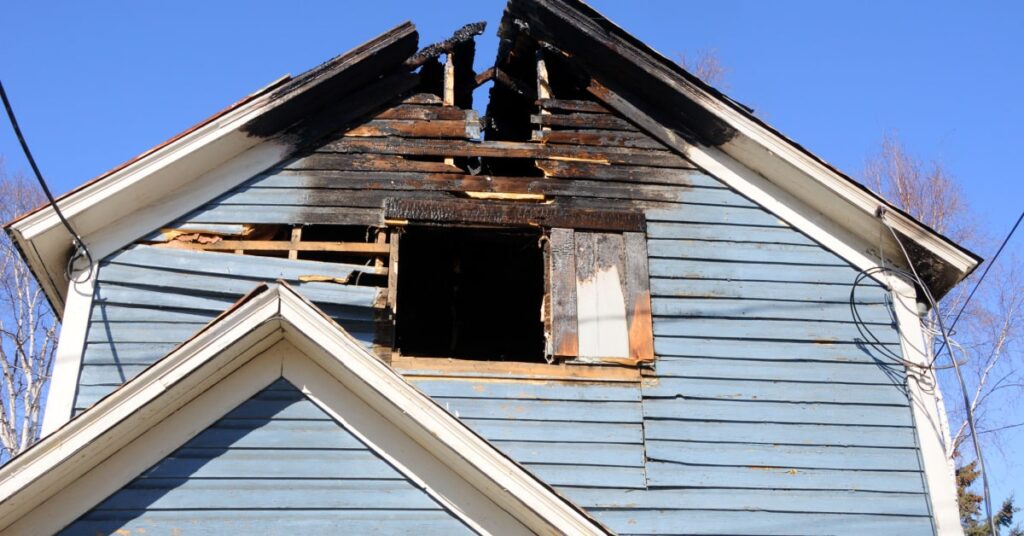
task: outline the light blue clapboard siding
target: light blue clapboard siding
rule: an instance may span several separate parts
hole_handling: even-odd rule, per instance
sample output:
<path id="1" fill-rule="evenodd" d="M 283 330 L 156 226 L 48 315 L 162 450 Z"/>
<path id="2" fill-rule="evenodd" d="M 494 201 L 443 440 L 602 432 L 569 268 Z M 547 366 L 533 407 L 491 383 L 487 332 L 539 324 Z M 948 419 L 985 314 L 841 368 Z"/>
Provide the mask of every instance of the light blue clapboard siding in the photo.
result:
<path id="1" fill-rule="evenodd" d="M 641 489 L 647 487 L 644 471 L 643 419 L 639 383 L 598 383 L 583 385 L 571 382 L 524 382 L 471 379 L 440 379 L 418 378 L 413 382 L 439 404 L 549 484 L 574 488 Z"/>
<path id="2" fill-rule="evenodd" d="M 299 260 L 245 256 L 222 253 L 179 250 L 137 245 L 110 256 L 101 264 L 80 376 L 75 406 L 78 411 L 92 404 L 188 339 L 244 295 L 263 283 L 285 280 L 299 292 L 316 303 L 359 340 L 371 347 L 375 337 L 373 304 L 379 292 L 376 288 L 331 283 L 299 281 L 303 276 L 318 275 L 343 279 L 367 268 L 362 266 Z"/>
<path id="3" fill-rule="evenodd" d="M 838 256 L 709 175 L 687 171 L 693 186 L 660 186 L 653 191 L 661 201 L 646 210 L 656 359 L 654 371 L 639 384 L 522 381 L 416 376 L 415 384 L 474 430 L 622 534 L 934 534 L 905 385 L 905 375 L 888 291 L 869 277 L 853 288 L 858 271 Z M 264 260 L 257 274 L 246 257 L 234 256 L 227 270 L 198 266 L 188 252 L 164 250 L 155 253 L 136 247 L 109 260 L 101 270 L 94 324 L 82 371 L 78 405 L 92 402 L 172 348 L 172 340 L 229 307 L 248 284 L 279 277 L 292 281 L 307 272 L 282 260 Z M 299 172 L 275 170 L 257 178 L 173 223 L 172 227 L 270 223 L 379 225 L 383 218 L 374 197 L 346 204 L 344 185 L 313 191 Z M 277 439 L 235 438 L 250 454 L 286 448 L 289 433 L 301 438 L 306 450 L 350 448 L 319 432 L 330 424 L 299 405 L 280 408 Z M 291 522 L 314 533 L 333 523 L 321 510 L 296 514 L 306 480 L 279 479 L 252 483 L 283 505 L 274 522 Z M 322 284 L 299 287 L 348 328 L 364 330 L 372 318 L 361 295 Z M 189 454 L 201 456 L 276 402 L 255 400 L 195 439 Z M 326 509 L 357 505 L 344 525 L 356 534 L 372 524 L 343 485 L 326 484 L 316 500 Z M 213 481 L 151 476 L 153 490 L 177 481 L 195 505 L 222 492 Z M 196 515 L 210 531 L 242 532 L 226 511 L 216 509 Z M 396 489 L 381 497 L 380 508 L 405 503 L 404 492 Z M 163 511 L 147 513 L 154 526 L 171 526 L 175 516 Z M 394 526 L 403 526 L 404 516 L 444 516 L 441 511 L 396 514 Z M 224 458 L 236 468 L 253 466 L 251 455 Z M 357 458 L 330 459 L 321 454 L 320 463 L 352 466 Z M 359 266 L 321 266 L 324 274 L 358 270 Z M 167 328 L 167 333 L 146 337 L 146 325 Z M 285 461 L 276 472 L 295 469 Z M 241 520 L 265 519 L 262 512 Z"/>
<path id="4" fill-rule="evenodd" d="M 859 270 L 765 211 L 738 202 L 733 209 L 712 215 L 685 205 L 648 211 L 652 300 L 657 372 L 643 381 L 643 397 L 647 490 L 602 496 L 587 490 L 577 494 L 598 517 L 623 534 L 934 534 L 905 384 L 905 372 L 887 290 L 868 277 L 851 292 Z M 853 497 L 877 497 L 890 500 L 856 501 Z"/>
<path id="5" fill-rule="evenodd" d="M 264 534 L 335 533 L 343 526 L 346 533 L 429 534 L 472 534 L 470 529 L 422 490 L 306 398 L 294 387 L 282 378 L 208 428 L 67 527 L 62 534 L 197 534 Z M 289 415 L 303 415 L 299 420 Z"/>

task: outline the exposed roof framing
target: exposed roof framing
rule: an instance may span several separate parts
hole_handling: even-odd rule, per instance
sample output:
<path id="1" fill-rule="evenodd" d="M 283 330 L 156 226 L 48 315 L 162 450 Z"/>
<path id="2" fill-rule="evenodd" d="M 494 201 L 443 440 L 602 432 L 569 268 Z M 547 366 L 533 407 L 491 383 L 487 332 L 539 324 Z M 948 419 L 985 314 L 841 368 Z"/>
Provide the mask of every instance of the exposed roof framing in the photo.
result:
<path id="1" fill-rule="evenodd" d="M 498 32 L 502 41 L 496 66 L 512 73 L 527 69 L 533 57 L 522 50 L 529 43 L 565 57 L 581 71 L 612 91 L 627 107 L 611 102 L 604 103 L 643 127 L 644 119 L 654 119 L 662 130 L 644 128 L 657 138 L 686 155 L 688 146 L 714 147 L 783 189 L 810 207 L 834 219 L 863 240 L 877 245 L 879 233 L 878 209 L 884 209 L 888 220 L 909 246 L 917 268 L 936 295 L 942 295 L 972 271 L 982 259 L 917 220 L 785 136 L 752 114 L 750 109 L 719 92 L 635 38 L 580 0 L 510 0 Z M 894 239 L 882 237 L 885 258 L 897 261 L 903 257 Z M 502 106 L 492 98 L 491 106 Z M 590 91 L 600 99 L 603 95 Z"/>
<path id="2" fill-rule="evenodd" d="M 612 534 L 600 523 L 514 462 L 374 356 L 323 313 L 283 283 L 270 288 L 263 285 L 159 361 L 0 469 L 0 534 L 50 534 L 67 525 L 256 392 L 282 376 L 302 390 L 314 403 L 348 428 L 470 526 L 483 534 Z"/>

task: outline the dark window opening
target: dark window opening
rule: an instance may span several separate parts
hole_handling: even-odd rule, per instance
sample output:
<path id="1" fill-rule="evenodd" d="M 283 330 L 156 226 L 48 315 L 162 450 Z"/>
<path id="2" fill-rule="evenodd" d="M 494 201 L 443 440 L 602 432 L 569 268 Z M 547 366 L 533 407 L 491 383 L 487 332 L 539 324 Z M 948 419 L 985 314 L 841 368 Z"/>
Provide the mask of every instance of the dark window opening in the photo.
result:
<path id="1" fill-rule="evenodd" d="M 544 288 L 544 265 L 540 230 L 410 227 L 400 237 L 400 267 L 398 271 L 396 334 L 397 346 L 403 355 L 506 361 L 544 362 L 544 333 L 541 310 Z"/>

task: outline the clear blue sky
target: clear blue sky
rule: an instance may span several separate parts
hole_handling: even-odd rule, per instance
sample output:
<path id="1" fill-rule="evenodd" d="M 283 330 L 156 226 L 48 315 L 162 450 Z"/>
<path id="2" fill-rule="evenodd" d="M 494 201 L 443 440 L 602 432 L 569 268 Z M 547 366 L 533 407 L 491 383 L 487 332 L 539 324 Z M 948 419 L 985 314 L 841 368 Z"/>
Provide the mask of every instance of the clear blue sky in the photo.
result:
<path id="1" fill-rule="evenodd" d="M 613 20 L 671 58 L 680 52 L 714 48 L 728 68 L 728 92 L 789 136 L 852 175 L 859 175 L 866 155 L 876 149 L 883 132 L 894 131 L 918 156 L 940 160 L 960 179 L 984 226 L 1001 237 L 1024 205 L 1024 177 L 1018 160 L 1024 146 L 1020 126 L 1024 121 L 1024 2 L 801 2 L 725 1 L 709 2 L 593 0 L 593 4 Z M 486 19 L 490 26 L 479 41 L 478 68 L 484 68 L 493 60 L 503 1 L 417 2 L 296 2 L 294 8 L 280 2 L 217 3 L 206 1 L 161 2 L 7 2 L 3 11 L 4 29 L 0 34 L 0 73 L 39 163 L 55 191 L 61 193 L 143 151 L 285 73 L 297 74 L 403 21 L 412 20 L 418 26 L 423 44 L 444 38 L 463 23 Z M 989 454 L 997 500 L 1014 490 L 1024 497 L 1024 429 L 1003 439 L 1006 449 Z M 8 169 L 27 169 L 8 127 L 0 127 L 0 155 L 6 155 Z M 1015 251 L 1024 253 L 1024 236 L 1017 236 Z"/>

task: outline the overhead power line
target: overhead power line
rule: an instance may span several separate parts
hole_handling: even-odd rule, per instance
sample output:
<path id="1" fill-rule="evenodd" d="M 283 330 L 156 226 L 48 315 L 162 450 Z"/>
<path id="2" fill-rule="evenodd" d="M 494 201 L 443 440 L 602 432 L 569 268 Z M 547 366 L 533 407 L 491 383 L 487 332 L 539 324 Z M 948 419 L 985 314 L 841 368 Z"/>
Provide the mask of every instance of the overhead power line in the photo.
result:
<path id="1" fill-rule="evenodd" d="M 73 238 L 77 250 L 69 259 L 65 269 L 65 276 L 69 281 L 72 277 L 72 272 L 74 264 L 77 258 L 83 256 L 88 260 L 89 275 L 91 276 L 93 261 L 92 257 L 80 235 L 76 232 L 59 208 L 38 167 L 18 124 L 14 111 L 1 81 L 0 82 L 0 93 L 7 115 L 25 156 L 29 163 L 40 186 L 59 219 Z"/>

